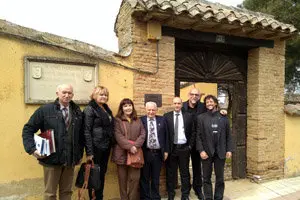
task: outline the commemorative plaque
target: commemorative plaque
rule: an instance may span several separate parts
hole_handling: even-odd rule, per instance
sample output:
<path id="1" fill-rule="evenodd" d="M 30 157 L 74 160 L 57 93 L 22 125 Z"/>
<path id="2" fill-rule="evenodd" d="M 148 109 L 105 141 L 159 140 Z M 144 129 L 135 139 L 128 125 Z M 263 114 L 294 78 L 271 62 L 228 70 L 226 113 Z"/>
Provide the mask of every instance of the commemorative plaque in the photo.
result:
<path id="1" fill-rule="evenodd" d="M 160 94 L 145 94 L 144 97 L 144 102 L 146 103 L 150 101 L 155 102 L 157 105 L 157 107 L 162 107 L 162 95 Z"/>
<path id="2" fill-rule="evenodd" d="M 92 90 L 95 86 L 98 81 L 97 78 L 97 65 L 92 63 L 78 62 L 67 60 L 63 60 L 51 58 L 27 57 L 25 59 L 25 103 L 32 104 L 41 104 L 51 102 L 56 98 L 56 87 L 60 84 L 70 84 L 73 86 L 74 94 L 73 100 L 77 103 L 82 104 L 86 104 L 89 100 L 89 96 Z"/>

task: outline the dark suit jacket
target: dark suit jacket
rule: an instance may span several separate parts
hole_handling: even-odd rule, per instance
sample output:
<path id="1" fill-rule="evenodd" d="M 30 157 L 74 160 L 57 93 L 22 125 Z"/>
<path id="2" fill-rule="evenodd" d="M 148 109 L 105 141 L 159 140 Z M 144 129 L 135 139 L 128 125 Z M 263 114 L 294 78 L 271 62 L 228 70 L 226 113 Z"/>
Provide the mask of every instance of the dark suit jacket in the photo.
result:
<path id="1" fill-rule="evenodd" d="M 182 111 L 184 126 L 185 135 L 187 140 L 187 143 L 190 147 L 190 149 L 193 143 L 194 145 L 195 136 L 195 132 L 194 119 L 192 114 Z M 174 135 L 174 113 L 172 110 L 171 112 L 165 113 L 164 116 L 166 119 L 168 127 L 169 137 L 169 141 L 170 151 L 171 153 L 173 149 Z"/>
<path id="2" fill-rule="evenodd" d="M 230 126 L 229 121 L 227 116 L 222 116 L 219 112 L 215 112 L 213 113 L 209 111 L 203 114 L 202 114 L 197 117 L 197 138 L 196 147 L 199 152 L 205 151 L 208 155 L 209 157 L 213 157 L 213 156 L 216 152 L 220 159 L 225 159 L 226 157 L 226 152 L 233 152 L 233 148 L 232 139 L 230 131 Z M 218 136 L 217 147 L 215 148 L 213 143 L 212 128 L 212 123 L 217 124 L 218 126 L 215 130 L 219 131 L 218 132 Z"/>
<path id="3" fill-rule="evenodd" d="M 207 112 L 207 110 L 205 106 L 202 102 L 198 101 L 197 105 L 196 106 L 196 115 L 195 117 L 200 114 Z M 183 105 L 182 110 L 186 112 L 188 112 L 188 101 L 184 102 Z"/>
<path id="4" fill-rule="evenodd" d="M 185 102 L 184 102 L 182 107 L 182 111 L 189 112 L 191 114 L 192 114 L 194 120 L 195 128 L 197 127 L 197 116 L 203 113 L 207 112 L 207 110 L 203 102 L 198 101 L 196 107 L 192 110 L 194 110 L 194 112 L 190 112 L 192 111 L 188 108 L 188 104 L 189 102 L 187 101 Z M 193 148 L 193 150 L 196 150 L 196 135 L 195 138 L 193 145 L 192 143 L 191 145 Z M 195 131 L 196 133 L 196 130 Z"/>
<path id="5" fill-rule="evenodd" d="M 168 131 L 166 121 L 164 117 L 160 116 L 155 116 L 156 120 L 156 125 L 158 138 L 160 146 L 161 147 L 162 159 L 164 158 L 164 153 L 167 152 L 168 154 L 169 150 Z M 146 155 L 145 151 L 146 152 L 148 140 L 148 129 L 147 116 L 143 116 L 142 115 L 141 120 L 144 126 L 146 133 L 146 137 L 145 141 L 143 145 L 144 155 Z"/>

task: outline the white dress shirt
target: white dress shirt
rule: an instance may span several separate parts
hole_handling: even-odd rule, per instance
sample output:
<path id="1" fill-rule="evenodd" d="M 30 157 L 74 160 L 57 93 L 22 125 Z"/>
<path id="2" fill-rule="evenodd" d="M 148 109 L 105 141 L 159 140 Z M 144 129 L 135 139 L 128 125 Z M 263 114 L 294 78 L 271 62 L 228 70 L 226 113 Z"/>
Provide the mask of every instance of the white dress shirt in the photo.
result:
<path id="1" fill-rule="evenodd" d="M 181 111 L 177 114 L 179 114 L 178 117 L 178 139 L 177 144 L 183 144 L 187 143 L 187 140 L 185 134 L 184 127 L 183 116 Z M 176 116 L 177 112 L 174 111 L 173 113 L 174 117 L 174 127 L 175 129 L 175 124 Z"/>

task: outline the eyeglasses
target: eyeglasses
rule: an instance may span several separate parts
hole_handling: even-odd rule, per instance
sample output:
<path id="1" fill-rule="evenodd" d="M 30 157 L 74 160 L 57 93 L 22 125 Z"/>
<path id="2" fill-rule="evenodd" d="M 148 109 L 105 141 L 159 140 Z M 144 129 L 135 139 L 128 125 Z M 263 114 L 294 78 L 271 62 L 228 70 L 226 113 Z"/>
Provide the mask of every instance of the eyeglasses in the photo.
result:
<path id="1" fill-rule="evenodd" d="M 201 96 L 199 94 L 195 93 L 188 93 L 192 96 Z"/>

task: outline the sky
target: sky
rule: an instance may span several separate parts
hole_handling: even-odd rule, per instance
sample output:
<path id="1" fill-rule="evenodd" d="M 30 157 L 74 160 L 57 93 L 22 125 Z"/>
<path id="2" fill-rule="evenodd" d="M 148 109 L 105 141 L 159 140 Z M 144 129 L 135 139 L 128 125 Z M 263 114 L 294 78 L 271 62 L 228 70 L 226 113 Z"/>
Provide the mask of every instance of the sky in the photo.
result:
<path id="1" fill-rule="evenodd" d="M 114 24 L 121 2 L 121 0 L 52 0 L 0 0 L 0 19 L 8 21 L 23 26 L 35 29 L 39 31 L 46 32 L 92 44 L 114 52 L 118 52 L 118 41 L 114 31 Z M 243 0 L 209 0 L 212 2 L 217 2 L 228 6 L 233 5 L 241 4 Z"/>

